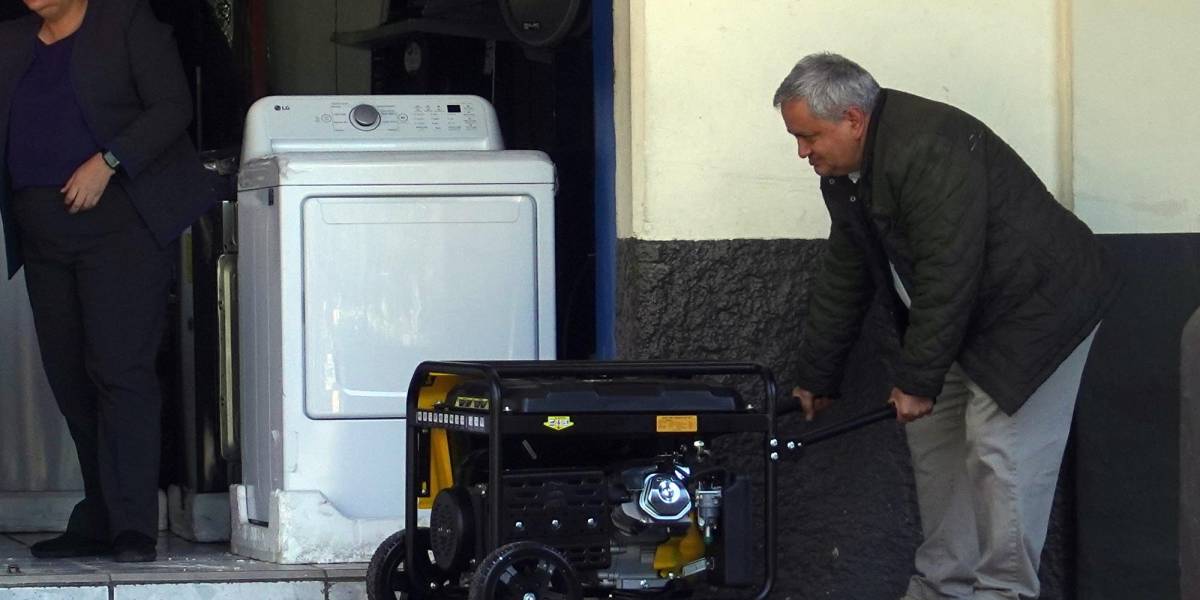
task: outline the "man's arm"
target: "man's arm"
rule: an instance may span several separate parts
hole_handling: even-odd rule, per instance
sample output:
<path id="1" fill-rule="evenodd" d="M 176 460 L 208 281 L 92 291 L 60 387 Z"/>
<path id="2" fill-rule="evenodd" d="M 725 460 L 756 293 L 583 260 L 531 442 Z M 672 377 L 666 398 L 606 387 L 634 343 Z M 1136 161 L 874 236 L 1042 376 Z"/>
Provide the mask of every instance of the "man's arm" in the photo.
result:
<path id="1" fill-rule="evenodd" d="M 862 250 L 851 236 L 848 224 L 835 219 L 831 229 L 822 270 L 810 298 L 800 355 L 799 387 L 818 397 L 837 396 L 846 356 L 858 337 L 874 289 Z"/>
<path id="2" fill-rule="evenodd" d="M 896 166 L 897 172 L 888 174 L 900 182 L 899 224 L 909 244 L 912 262 L 911 301 L 908 325 L 894 375 L 896 388 L 911 396 L 934 398 L 940 393 L 946 371 L 957 358 L 975 306 L 985 258 L 988 208 L 985 156 L 988 133 L 981 125 L 977 127 L 913 142 L 917 149 L 907 160 Z"/>

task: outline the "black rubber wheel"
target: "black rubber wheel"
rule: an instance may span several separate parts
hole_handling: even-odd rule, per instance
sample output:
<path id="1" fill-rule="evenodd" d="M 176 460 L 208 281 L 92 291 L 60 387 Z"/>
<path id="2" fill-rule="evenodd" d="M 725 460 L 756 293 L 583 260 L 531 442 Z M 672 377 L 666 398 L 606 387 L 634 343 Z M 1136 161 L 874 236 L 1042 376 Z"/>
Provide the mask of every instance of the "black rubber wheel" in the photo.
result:
<path id="1" fill-rule="evenodd" d="M 552 547 L 533 541 L 518 541 L 498 548 L 484 559 L 472 578 L 470 589 L 469 600 L 574 600 L 582 600 L 582 588 L 576 571 L 561 553 Z"/>
<path id="2" fill-rule="evenodd" d="M 381 543 L 370 560 L 366 575 L 366 587 L 369 600 L 431 600 L 442 596 L 434 595 L 429 583 L 434 582 L 441 586 L 442 575 L 429 557 L 430 537 L 428 529 L 419 528 L 414 536 L 418 551 L 417 556 L 426 559 L 411 569 L 406 565 L 407 541 L 406 530 L 401 530 L 391 535 Z"/>

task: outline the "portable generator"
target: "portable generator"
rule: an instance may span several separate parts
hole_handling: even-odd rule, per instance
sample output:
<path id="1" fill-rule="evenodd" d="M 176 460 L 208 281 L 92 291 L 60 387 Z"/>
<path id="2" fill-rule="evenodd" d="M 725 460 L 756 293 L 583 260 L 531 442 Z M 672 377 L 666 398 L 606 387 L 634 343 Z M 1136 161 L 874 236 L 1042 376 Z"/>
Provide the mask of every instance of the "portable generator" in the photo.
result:
<path id="1" fill-rule="evenodd" d="M 692 597 L 698 589 L 744 589 L 744 598 L 766 598 L 776 571 L 776 466 L 782 456 L 805 445 L 895 414 L 883 410 L 782 443 L 775 435 L 776 385 L 770 371 L 758 364 L 674 361 L 632 362 L 508 361 L 500 362 L 424 362 L 415 371 L 408 393 L 406 526 L 381 543 L 367 570 L 367 591 L 372 600 L 466 598 L 470 600 Z M 761 483 L 714 456 L 713 438 L 737 433 L 759 436 L 763 450 Z M 761 506 L 764 530 L 755 532 L 753 515 Z M 418 510 L 428 510 L 429 527 L 418 527 Z M 754 389 L 745 398 L 740 389 Z"/>

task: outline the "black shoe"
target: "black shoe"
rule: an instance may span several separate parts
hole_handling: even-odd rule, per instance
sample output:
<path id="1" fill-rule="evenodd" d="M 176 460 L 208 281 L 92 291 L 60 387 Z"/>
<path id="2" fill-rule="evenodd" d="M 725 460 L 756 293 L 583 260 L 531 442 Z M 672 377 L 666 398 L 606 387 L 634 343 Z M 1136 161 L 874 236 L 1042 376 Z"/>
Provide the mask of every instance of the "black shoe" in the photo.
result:
<path id="1" fill-rule="evenodd" d="M 35 543 L 30 548 L 31 554 L 38 558 L 60 558 L 83 557 L 107 555 L 112 552 L 112 547 L 109 543 L 84 537 L 68 531 L 59 536 Z"/>
<path id="2" fill-rule="evenodd" d="M 152 562 L 156 560 L 156 539 L 136 531 L 122 531 L 113 542 L 113 556 L 115 562 Z"/>

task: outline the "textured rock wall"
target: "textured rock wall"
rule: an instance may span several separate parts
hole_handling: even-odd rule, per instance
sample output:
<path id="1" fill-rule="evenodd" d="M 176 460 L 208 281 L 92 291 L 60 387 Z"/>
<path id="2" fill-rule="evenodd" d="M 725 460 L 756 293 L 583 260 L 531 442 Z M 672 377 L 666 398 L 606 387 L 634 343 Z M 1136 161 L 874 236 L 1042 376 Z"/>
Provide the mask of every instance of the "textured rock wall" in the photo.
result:
<path id="1" fill-rule="evenodd" d="M 619 246 L 617 345 L 620 358 L 745 360 L 763 363 L 773 370 L 782 390 L 790 390 L 795 378 L 794 351 L 799 345 L 808 296 L 819 268 L 824 241 L 798 240 L 642 241 L 626 239 Z M 780 567 L 772 598 L 795 600 L 819 599 L 894 600 L 903 593 L 911 567 L 911 557 L 921 538 L 909 460 L 902 429 L 893 423 L 883 423 L 809 448 L 799 460 L 786 462 L 781 468 L 779 501 Z M 879 358 L 886 348 L 874 335 L 864 339 L 852 353 L 841 400 L 817 425 L 845 418 L 883 403 L 890 387 Z M 1068 548 L 1071 534 L 1069 495 L 1060 489 L 1043 564 L 1043 599 L 1071 598 Z M 722 441 L 719 453 L 753 473 L 760 473 L 763 450 L 757 439 L 735 438 Z M 785 439 L 812 426 L 793 413 L 781 419 L 780 433 Z"/>

